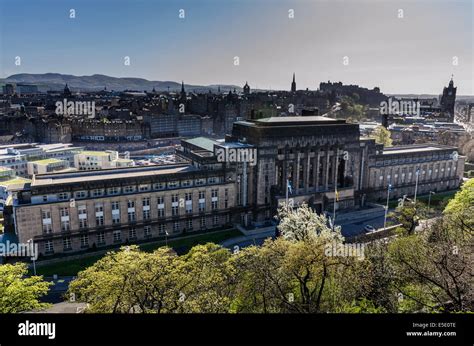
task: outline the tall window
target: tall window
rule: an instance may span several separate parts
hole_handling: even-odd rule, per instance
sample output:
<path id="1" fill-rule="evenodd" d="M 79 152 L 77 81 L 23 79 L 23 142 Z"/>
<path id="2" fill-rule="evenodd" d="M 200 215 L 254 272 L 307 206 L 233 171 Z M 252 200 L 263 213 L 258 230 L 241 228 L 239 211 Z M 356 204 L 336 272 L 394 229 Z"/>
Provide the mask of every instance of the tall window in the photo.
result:
<path id="1" fill-rule="evenodd" d="M 73 249 L 72 248 L 71 238 L 69 237 L 64 237 L 63 240 L 63 246 L 65 251 Z"/>

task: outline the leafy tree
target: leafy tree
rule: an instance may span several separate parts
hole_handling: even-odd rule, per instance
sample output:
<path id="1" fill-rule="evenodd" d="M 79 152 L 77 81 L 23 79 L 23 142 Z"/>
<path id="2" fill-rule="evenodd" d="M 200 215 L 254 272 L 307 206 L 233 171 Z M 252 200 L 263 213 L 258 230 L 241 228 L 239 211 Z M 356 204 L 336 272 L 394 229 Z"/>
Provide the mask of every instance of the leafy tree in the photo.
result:
<path id="1" fill-rule="evenodd" d="M 393 218 L 396 224 L 401 224 L 401 229 L 405 232 L 409 234 L 413 234 L 420 221 L 420 216 L 422 208 L 422 204 L 419 202 L 415 203 L 411 202 L 406 202 L 398 206 L 393 213 L 391 213 L 390 217 Z"/>
<path id="2" fill-rule="evenodd" d="M 41 276 L 36 276 L 26 277 L 28 270 L 26 263 L 18 263 L 16 264 L 10 264 L 0 265 L 0 313 L 17 313 L 35 310 L 40 310 L 51 306 L 38 300 L 47 293 L 50 283 L 43 280 Z"/>
<path id="3" fill-rule="evenodd" d="M 159 248 L 153 254 L 140 251 L 137 245 L 136 246 L 122 247 L 120 251 L 109 253 L 90 267 L 79 273 L 77 278 L 70 285 L 68 294 L 73 294 L 77 300 L 88 303 L 90 312 L 113 313 L 142 312 L 173 312 L 179 310 L 179 293 L 183 284 L 181 279 L 182 267 L 181 259 L 166 247 Z"/>
<path id="4" fill-rule="evenodd" d="M 336 226 L 334 231 L 328 227 L 329 223 L 326 216 L 317 214 L 307 206 L 304 202 L 301 206 L 295 209 L 289 207 L 284 204 L 278 209 L 278 219 L 280 219 L 280 223 L 278 229 L 284 238 L 289 240 L 302 241 L 317 237 L 326 240 L 342 241 L 342 236 L 340 232 L 340 226 Z"/>
<path id="5" fill-rule="evenodd" d="M 376 144 L 382 144 L 386 147 L 388 147 L 392 146 L 392 142 L 391 135 L 389 130 L 382 126 L 378 126 L 370 133 L 370 137 L 375 139 Z"/>
<path id="6" fill-rule="evenodd" d="M 459 232 L 447 219 L 441 219 L 432 223 L 427 227 L 414 234 L 397 238 L 390 244 L 389 255 L 393 262 L 395 269 L 394 284 L 402 295 L 417 304 L 410 307 L 410 311 L 416 311 L 424 309 L 435 311 L 440 309 L 458 311 L 470 311 L 473 307 L 472 268 L 472 238 L 460 237 Z"/>

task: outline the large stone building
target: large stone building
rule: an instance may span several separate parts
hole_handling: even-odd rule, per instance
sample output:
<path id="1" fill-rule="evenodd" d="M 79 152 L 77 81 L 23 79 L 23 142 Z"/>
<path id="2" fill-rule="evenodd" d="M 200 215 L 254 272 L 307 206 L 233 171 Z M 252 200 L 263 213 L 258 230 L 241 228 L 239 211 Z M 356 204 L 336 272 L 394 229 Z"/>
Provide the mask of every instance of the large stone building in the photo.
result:
<path id="1" fill-rule="evenodd" d="M 367 201 L 385 198 L 388 190 L 388 183 L 392 185 L 391 196 L 413 195 L 416 186 L 418 194 L 457 188 L 462 180 L 464 157 L 458 155 L 455 147 L 436 145 L 384 148 L 373 141 L 360 138 L 358 125 L 320 116 L 278 117 L 236 122 L 231 133 L 223 141 L 202 137 L 184 140 L 176 154 L 187 162 L 180 164 L 108 169 L 104 170 L 37 175 L 33 181 L 15 195 L 6 217 L 9 225 L 13 225 L 21 243 L 33 238 L 43 255 L 55 253 L 75 252 L 87 249 L 133 242 L 239 224 L 244 227 L 252 227 L 267 223 L 272 219 L 279 204 L 288 198 L 296 205 L 305 201 L 317 212 L 347 209 L 362 205 Z"/>

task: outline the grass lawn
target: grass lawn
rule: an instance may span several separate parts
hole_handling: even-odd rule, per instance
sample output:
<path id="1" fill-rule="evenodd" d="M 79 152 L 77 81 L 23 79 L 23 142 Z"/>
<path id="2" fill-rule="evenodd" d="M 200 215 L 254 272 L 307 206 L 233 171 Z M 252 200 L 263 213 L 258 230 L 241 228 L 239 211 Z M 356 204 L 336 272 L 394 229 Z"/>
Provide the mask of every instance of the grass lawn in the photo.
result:
<path id="1" fill-rule="evenodd" d="M 443 209 L 446 203 L 459 191 L 457 190 L 454 191 L 440 192 L 439 192 L 431 196 L 431 200 L 430 204 L 431 208 L 435 209 L 439 209 L 439 208 Z M 429 195 L 421 195 L 423 196 L 418 195 L 417 198 L 417 202 L 420 201 L 428 205 Z M 389 208 L 396 208 L 398 205 L 398 198 L 397 200 L 393 200 L 389 201 Z M 413 199 L 413 196 L 408 196 L 408 198 Z"/>
<path id="2" fill-rule="evenodd" d="M 79 259 L 68 260 L 66 257 L 63 262 L 55 263 L 42 266 L 37 266 L 37 275 L 52 276 L 56 274 L 59 276 L 75 276 L 80 271 L 85 269 L 93 264 L 106 254 L 101 254 L 99 255 L 93 255 Z M 168 245 L 174 249 L 180 254 L 186 253 L 193 246 L 199 244 L 204 244 L 209 242 L 218 243 L 231 238 L 237 237 L 242 235 L 242 233 L 234 228 L 230 230 L 208 234 L 206 233 L 183 239 L 172 239 L 168 240 Z M 160 247 L 165 245 L 165 240 L 162 241 L 140 245 L 139 245 L 142 250 L 150 252 Z M 114 252 L 114 249 L 109 250 Z"/>

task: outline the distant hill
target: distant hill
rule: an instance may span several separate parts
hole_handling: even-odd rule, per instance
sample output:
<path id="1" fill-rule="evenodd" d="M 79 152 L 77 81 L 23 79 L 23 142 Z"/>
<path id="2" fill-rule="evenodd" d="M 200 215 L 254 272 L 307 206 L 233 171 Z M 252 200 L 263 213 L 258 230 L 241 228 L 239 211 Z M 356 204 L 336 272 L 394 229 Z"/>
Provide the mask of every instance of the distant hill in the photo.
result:
<path id="1" fill-rule="evenodd" d="M 102 90 L 105 86 L 108 90 L 121 91 L 125 90 L 148 91 L 152 91 L 154 87 L 156 91 L 172 91 L 179 91 L 181 88 L 181 83 L 170 81 L 151 81 L 140 78 L 122 78 L 96 74 L 89 76 L 78 76 L 55 73 L 35 74 L 24 73 L 12 75 L 4 79 L 0 79 L 0 84 L 11 83 L 25 83 L 38 85 L 39 91 L 58 90 L 62 90 L 67 83 L 72 91 L 91 91 Z M 220 87 L 216 85 L 205 86 L 185 84 L 185 88 L 187 92 L 195 90 L 201 92 L 210 90 L 215 91 Z M 221 92 L 224 92 L 235 89 L 241 91 L 242 87 L 231 85 L 220 85 Z"/>

